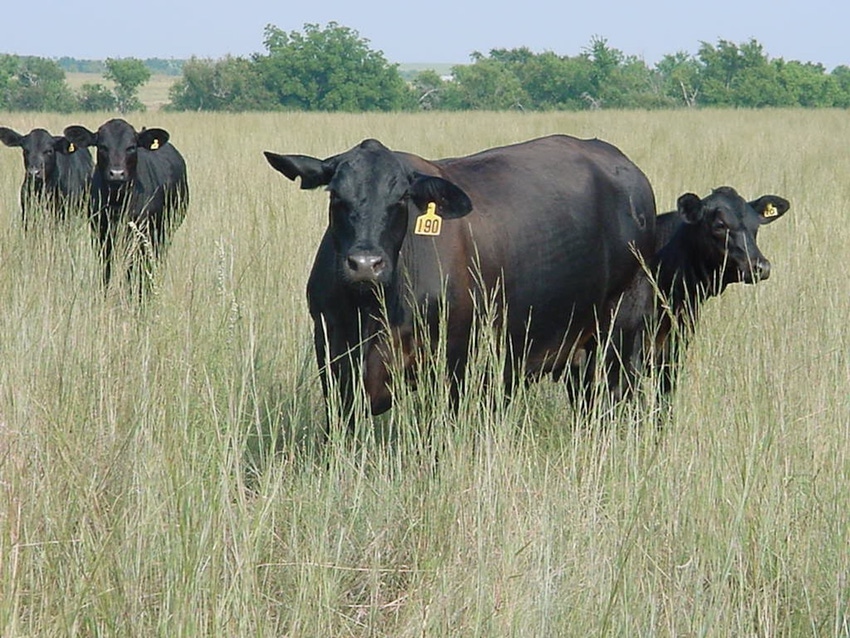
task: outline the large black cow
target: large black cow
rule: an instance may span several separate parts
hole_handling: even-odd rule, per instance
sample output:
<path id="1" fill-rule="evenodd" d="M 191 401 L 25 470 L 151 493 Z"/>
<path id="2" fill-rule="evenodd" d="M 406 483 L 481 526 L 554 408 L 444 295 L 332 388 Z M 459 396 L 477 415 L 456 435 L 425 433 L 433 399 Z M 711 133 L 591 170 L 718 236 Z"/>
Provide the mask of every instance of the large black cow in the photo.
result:
<path id="1" fill-rule="evenodd" d="M 677 210 L 660 215 L 656 221 L 656 238 L 655 257 L 647 264 L 653 280 L 640 276 L 624 297 L 622 308 L 627 323 L 634 325 L 635 312 L 642 313 L 646 297 L 656 297 L 656 310 L 652 316 L 654 338 L 643 342 L 643 366 L 652 366 L 660 384 L 659 389 L 663 395 L 673 391 L 676 374 L 676 360 L 694 330 L 700 307 L 708 299 L 721 294 L 730 283 L 755 283 L 769 278 L 771 266 L 757 245 L 757 233 L 761 226 L 772 222 L 787 212 L 790 206 L 788 200 L 775 195 L 765 195 L 748 202 L 730 186 L 715 188 L 705 199 L 688 192 L 677 199 Z M 592 373 L 593 359 L 583 374 L 583 381 L 587 384 Z M 588 348 L 589 354 L 596 343 L 590 342 Z"/>
<path id="2" fill-rule="evenodd" d="M 92 182 L 90 205 L 91 224 L 99 242 L 105 284 L 109 283 L 114 247 L 119 240 L 130 240 L 137 235 L 143 237 L 153 253 L 151 257 L 159 257 L 173 231 L 182 223 L 188 203 L 189 193 L 185 161 L 178 151 L 169 141 L 169 133 L 161 128 L 144 129 L 138 133 L 129 123 L 121 119 L 111 119 L 93 132 L 82 126 L 69 126 L 64 130 L 65 137 L 79 147 L 97 146 L 96 164 Z M 140 260 L 139 250 L 130 259 L 130 273 Z"/>
<path id="3" fill-rule="evenodd" d="M 20 193 L 21 214 L 24 228 L 28 227 L 31 217 L 39 211 L 44 211 L 56 221 L 64 219 L 68 211 L 82 206 L 92 171 L 92 159 L 89 149 L 77 147 L 62 136 L 54 136 L 44 129 L 37 128 L 24 135 L 6 127 L 0 127 L 0 139 L 6 146 L 22 148 L 25 174 Z"/>
<path id="4" fill-rule="evenodd" d="M 655 205 L 653 191 L 645 175 L 617 148 L 602 141 L 555 135 L 462 157 L 429 161 L 412 154 L 394 151 L 375 140 L 366 140 L 350 150 L 326 159 L 265 152 L 268 162 L 292 181 L 300 176 L 303 190 L 326 186 L 330 194 L 329 223 L 317 253 L 307 287 L 309 309 L 314 321 L 315 348 L 326 397 L 329 389 L 328 369 L 338 386 L 344 408 L 349 408 L 360 376 L 373 414 L 391 407 L 389 382 L 391 351 L 409 370 L 426 340 L 412 318 L 425 317 L 434 344 L 441 304 L 447 311 L 446 355 L 455 395 L 464 375 L 474 314 L 484 296 L 495 294 L 506 313 L 503 324 L 511 352 L 505 373 L 506 382 L 564 371 L 575 348 L 591 337 L 639 268 L 633 249 L 650 258 L 654 239 Z M 385 317 L 379 309 L 379 297 L 387 304 Z"/>

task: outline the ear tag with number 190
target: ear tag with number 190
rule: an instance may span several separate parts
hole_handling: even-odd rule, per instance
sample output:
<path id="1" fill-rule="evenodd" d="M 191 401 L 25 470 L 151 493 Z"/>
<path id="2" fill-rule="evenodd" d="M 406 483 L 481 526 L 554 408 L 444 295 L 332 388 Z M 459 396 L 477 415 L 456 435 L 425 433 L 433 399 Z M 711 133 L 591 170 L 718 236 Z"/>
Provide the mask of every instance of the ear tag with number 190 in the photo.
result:
<path id="1" fill-rule="evenodd" d="M 428 202 L 425 213 L 416 218 L 416 223 L 414 233 L 418 235 L 433 236 L 439 236 L 441 229 L 442 219 L 436 213 L 436 204 L 433 202 Z"/>

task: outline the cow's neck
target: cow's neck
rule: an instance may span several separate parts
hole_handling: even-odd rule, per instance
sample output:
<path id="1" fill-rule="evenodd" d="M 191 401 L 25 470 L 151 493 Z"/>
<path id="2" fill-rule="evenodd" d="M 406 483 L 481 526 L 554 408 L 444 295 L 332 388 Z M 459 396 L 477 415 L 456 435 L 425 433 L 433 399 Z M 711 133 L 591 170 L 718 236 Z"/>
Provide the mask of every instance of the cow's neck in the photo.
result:
<path id="1" fill-rule="evenodd" d="M 40 179 L 32 178 L 28 178 L 25 185 L 26 192 L 33 194 L 31 195 L 40 196 L 46 189 L 46 184 L 44 180 Z"/>
<path id="2" fill-rule="evenodd" d="M 131 181 L 118 184 L 107 184 L 105 191 L 105 204 L 110 207 L 118 207 L 122 208 L 121 213 L 124 212 L 123 208 L 129 208 L 133 198 L 136 194 L 135 181 Z"/>
<path id="3" fill-rule="evenodd" d="M 406 311 L 403 297 L 399 292 L 399 286 L 394 280 L 379 291 L 371 288 L 355 289 L 349 289 L 345 291 L 343 305 L 355 310 L 359 318 L 360 328 L 364 338 L 369 337 L 387 327 L 396 327 L 406 322 L 406 318 L 410 313 Z"/>
<path id="4" fill-rule="evenodd" d="M 658 252 L 656 267 L 659 289 L 667 295 L 667 304 L 681 325 L 688 324 L 691 328 L 697 320 L 700 307 L 708 298 L 719 295 L 725 287 L 722 275 L 722 267 L 716 267 L 707 263 L 702 259 L 697 237 L 701 229 L 683 222 L 666 246 Z"/>

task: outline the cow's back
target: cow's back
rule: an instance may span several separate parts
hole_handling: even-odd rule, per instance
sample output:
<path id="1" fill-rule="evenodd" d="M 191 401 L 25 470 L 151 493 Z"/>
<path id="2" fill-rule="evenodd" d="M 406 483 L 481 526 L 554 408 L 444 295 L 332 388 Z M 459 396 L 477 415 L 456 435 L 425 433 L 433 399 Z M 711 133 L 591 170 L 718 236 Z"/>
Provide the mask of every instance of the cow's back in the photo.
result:
<path id="1" fill-rule="evenodd" d="M 444 222 L 447 237 L 438 241 L 437 266 L 417 264 L 415 269 L 430 268 L 453 274 L 461 289 L 449 292 L 458 300 L 475 280 L 464 275 L 464 270 L 480 268 L 485 284 L 503 289 L 509 312 L 510 332 L 516 343 L 523 340 L 530 368 L 545 368 L 543 361 L 595 329 L 597 320 L 634 277 L 639 267 L 632 246 L 649 258 L 653 251 L 655 204 L 652 188 L 644 174 L 615 147 L 597 140 L 580 140 L 566 136 L 553 136 L 468 156 L 435 162 L 440 174 L 460 186 L 472 198 L 473 210 L 466 218 Z"/>

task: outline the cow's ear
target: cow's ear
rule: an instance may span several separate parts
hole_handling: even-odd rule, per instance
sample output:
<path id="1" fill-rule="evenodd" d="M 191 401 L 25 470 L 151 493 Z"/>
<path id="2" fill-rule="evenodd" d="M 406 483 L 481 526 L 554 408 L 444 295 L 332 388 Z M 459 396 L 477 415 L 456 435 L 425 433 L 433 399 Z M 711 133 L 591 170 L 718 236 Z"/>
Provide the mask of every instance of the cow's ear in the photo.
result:
<path id="1" fill-rule="evenodd" d="M 678 213 L 683 220 L 690 224 L 697 224 L 703 217 L 704 212 L 702 202 L 698 196 L 692 193 L 687 193 L 680 196 L 677 201 L 677 207 Z"/>
<path id="2" fill-rule="evenodd" d="M 76 146 L 66 138 L 63 136 L 53 136 L 53 147 L 55 151 L 61 154 L 68 155 L 76 151 Z"/>
<path id="3" fill-rule="evenodd" d="M 748 203 L 759 215 L 760 224 L 766 224 L 771 222 L 785 214 L 790 209 L 790 202 L 782 197 L 771 195 L 765 195 L 755 200 Z"/>
<path id="4" fill-rule="evenodd" d="M 5 127 L 0 127 L 0 139 L 6 146 L 13 147 L 17 147 L 21 146 L 24 136 L 9 128 Z"/>
<path id="5" fill-rule="evenodd" d="M 97 141 L 97 135 L 81 125 L 72 125 L 64 129 L 63 134 L 66 139 L 78 147 L 87 147 L 96 145 Z"/>
<path id="6" fill-rule="evenodd" d="M 264 150 L 264 155 L 271 166 L 293 182 L 297 177 L 301 178 L 300 189 L 311 189 L 329 184 L 335 172 L 335 163 L 330 160 L 325 160 L 303 155 L 282 155 Z"/>
<path id="7" fill-rule="evenodd" d="M 159 128 L 154 128 L 148 129 L 146 128 L 138 133 L 137 140 L 137 144 L 141 147 L 153 151 L 157 150 L 166 144 L 170 137 L 168 132 Z"/>
<path id="8" fill-rule="evenodd" d="M 436 203 L 438 215 L 446 219 L 453 219 L 465 216 L 472 210 L 472 203 L 469 197 L 461 188 L 449 181 L 439 177 L 417 175 L 414 180 L 409 190 L 412 201 L 420 210 L 425 210 L 428 203 Z"/>

